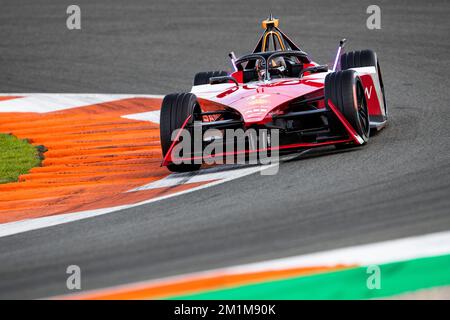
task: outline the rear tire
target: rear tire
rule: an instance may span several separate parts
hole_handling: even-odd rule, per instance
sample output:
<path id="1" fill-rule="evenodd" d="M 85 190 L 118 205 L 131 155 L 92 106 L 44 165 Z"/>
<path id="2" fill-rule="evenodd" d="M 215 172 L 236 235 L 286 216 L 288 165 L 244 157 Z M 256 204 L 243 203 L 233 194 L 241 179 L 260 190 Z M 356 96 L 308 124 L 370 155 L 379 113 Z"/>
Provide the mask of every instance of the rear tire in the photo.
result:
<path id="1" fill-rule="evenodd" d="M 362 84 L 355 71 L 351 70 L 345 70 L 328 74 L 325 79 L 325 99 L 327 106 L 329 99 L 335 105 L 363 140 L 363 144 L 367 143 L 369 138 L 370 128 L 369 117 L 367 105 Z M 331 116 L 329 119 L 332 127 L 341 126 L 340 121 Z"/>
<path id="2" fill-rule="evenodd" d="M 225 71 L 209 71 L 207 72 L 200 72 L 196 74 L 193 81 L 193 85 L 195 86 L 200 85 L 209 84 L 209 79 L 213 77 L 226 76 L 229 74 Z"/>
<path id="3" fill-rule="evenodd" d="M 177 93 L 173 94 L 170 94 L 164 97 L 161 108 L 160 119 L 160 137 L 163 157 L 165 157 L 171 146 L 173 141 L 171 140 L 173 131 L 182 127 L 183 123 L 190 115 L 192 116 L 190 120 L 191 124 L 195 119 L 195 114 L 200 112 L 200 107 L 194 94 L 190 93 Z M 184 172 L 198 170 L 202 164 L 168 164 L 168 169 L 173 172 Z"/>
<path id="4" fill-rule="evenodd" d="M 341 69 L 345 70 L 353 68 L 368 67 L 372 66 L 375 67 L 378 75 L 380 86 L 382 92 L 386 118 L 387 119 L 388 112 L 386 103 L 384 86 L 380 66 L 379 61 L 377 55 L 374 51 L 370 50 L 362 50 L 360 51 L 355 51 L 344 53 L 341 57 Z"/>

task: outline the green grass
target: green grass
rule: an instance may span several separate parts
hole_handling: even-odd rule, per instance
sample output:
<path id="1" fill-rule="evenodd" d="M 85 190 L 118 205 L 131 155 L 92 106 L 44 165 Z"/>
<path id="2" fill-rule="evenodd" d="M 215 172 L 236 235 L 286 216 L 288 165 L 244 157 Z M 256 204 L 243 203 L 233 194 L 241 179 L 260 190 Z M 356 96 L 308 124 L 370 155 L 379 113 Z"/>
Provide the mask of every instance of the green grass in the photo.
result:
<path id="1" fill-rule="evenodd" d="M 38 149 L 25 140 L 21 140 L 11 135 L 5 134 L 0 134 L 0 184 L 16 181 L 18 180 L 19 175 L 27 173 L 32 168 L 40 165 L 41 160 L 40 158 Z"/>

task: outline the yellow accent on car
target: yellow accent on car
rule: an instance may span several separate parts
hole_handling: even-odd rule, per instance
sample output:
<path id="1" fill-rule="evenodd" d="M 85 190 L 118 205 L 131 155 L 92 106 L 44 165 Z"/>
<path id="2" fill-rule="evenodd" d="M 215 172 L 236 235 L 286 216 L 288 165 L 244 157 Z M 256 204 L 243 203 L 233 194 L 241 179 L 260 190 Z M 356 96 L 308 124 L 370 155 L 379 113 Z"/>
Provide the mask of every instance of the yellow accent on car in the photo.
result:
<path id="1" fill-rule="evenodd" d="M 264 34 L 263 44 L 261 50 L 263 52 L 267 51 L 266 50 L 267 38 L 268 40 L 269 35 L 275 35 L 278 39 L 279 44 L 283 51 L 284 49 L 285 51 L 285 46 L 281 37 L 279 33 L 275 31 L 269 31 Z"/>
<path id="2" fill-rule="evenodd" d="M 279 23 L 279 19 L 271 18 L 273 19 L 267 19 L 263 21 L 262 22 L 262 27 L 263 29 L 267 29 L 270 26 L 278 27 Z"/>

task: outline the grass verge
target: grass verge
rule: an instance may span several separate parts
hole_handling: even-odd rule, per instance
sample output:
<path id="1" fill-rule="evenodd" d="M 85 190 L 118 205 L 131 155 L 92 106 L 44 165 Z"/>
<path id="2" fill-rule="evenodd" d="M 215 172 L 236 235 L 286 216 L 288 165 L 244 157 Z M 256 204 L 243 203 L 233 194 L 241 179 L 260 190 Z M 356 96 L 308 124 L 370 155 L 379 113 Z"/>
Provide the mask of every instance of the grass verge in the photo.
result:
<path id="1" fill-rule="evenodd" d="M 38 148 L 28 143 L 28 141 L 19 139 L 17 137 L 7 134 L 0 134 L 0 184 L 17 181 L 20 175 L 28 172 L 32 168 L 40 165 L 41 161 L 40 152 Z"/>

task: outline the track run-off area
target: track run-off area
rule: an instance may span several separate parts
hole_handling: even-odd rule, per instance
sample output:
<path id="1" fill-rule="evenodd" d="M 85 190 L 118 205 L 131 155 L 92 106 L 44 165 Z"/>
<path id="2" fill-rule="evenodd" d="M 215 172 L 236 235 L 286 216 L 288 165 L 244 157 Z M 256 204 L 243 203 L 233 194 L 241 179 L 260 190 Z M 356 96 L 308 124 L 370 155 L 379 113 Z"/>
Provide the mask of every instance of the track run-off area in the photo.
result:
<path id="1" fill-rule="evenodd" d="M 32 94 L 20 95 L 13 94 L 0 97 L 0 132 L 10 133 L 37 146 L 41 145 L 47 149 L 42 166 L 34 168 L 27 174 L 21 175 L 18 182 L 0 185 L 0 237 L 91 217 L 158 200 L 244 176 L 261 170 L 268 166 L 226 166 L 205 169 L 198 172 L 173 174 L 161 165 L 162 154 L 159 139 L 159 112 L 162 96 L 154 96 L 67 94 Z"/>

